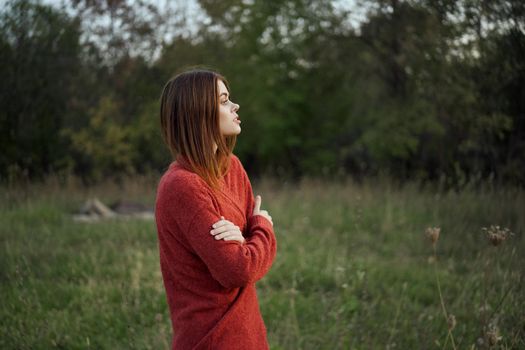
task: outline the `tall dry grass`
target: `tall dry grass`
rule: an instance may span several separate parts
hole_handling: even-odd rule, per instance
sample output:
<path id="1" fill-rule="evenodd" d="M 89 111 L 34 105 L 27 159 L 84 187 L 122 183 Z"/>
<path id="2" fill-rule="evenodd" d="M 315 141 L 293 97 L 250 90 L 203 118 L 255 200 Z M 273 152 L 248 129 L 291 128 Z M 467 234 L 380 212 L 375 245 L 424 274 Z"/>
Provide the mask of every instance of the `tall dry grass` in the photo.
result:
<path id="1" fill-rule="evenodd" d="M 278 240 L 278 254 L 270 273 L 258 283 L 258 294 L 272 349 L 468 349 L 473 348 L 520 349 L 525 347 L 525 294 L 523 290 L 525 253 L 523 235 L 525 224 L 525 194 L 524 190 L 487 187 L 456 192 L 435 191 L 413 183 L 400 187 L 384 182 L 356 184 L 351 181 L 327 183 L 320 180 L 306 180 L 295 184 L 267 179 L 254 183 L 254 189 L 263 196 L 263 205 L 272 215 Z M 0 310 L 0 348 L 45 349 L 53 347 L 111 349 L 168 349 L 171 331 L 159 266 L 154 222 L 109 220 L 90 224 L 73 222 L 71 215 L 88 197 L 97 197 L 107 204 L 123 198 L 153 205 L 157 178 L 151 176 L 86 187 L 74 179 L 51 179 L 45 184 L 4 187 L 0 192 L 0 271 L 2 306 Z M 512 231 L 514 235 L 494 246 L 488 232 L 492 225 Z M 441 227 L 435 252 L 424 233 L 427 227 Z"/>

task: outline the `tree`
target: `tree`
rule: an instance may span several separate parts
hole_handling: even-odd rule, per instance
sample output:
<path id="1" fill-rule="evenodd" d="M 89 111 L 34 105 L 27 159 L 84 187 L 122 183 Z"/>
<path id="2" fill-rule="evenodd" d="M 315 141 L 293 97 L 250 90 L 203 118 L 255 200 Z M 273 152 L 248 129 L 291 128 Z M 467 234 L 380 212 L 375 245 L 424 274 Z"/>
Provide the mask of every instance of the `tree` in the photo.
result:
<path id="1" fill-rule="evenodd" d="M 3 77 L 0 81 L 0 149 L 0 176 L 5 177 L 9 173 L 25 172 L 30 177 L 58 170 L 68 165 L 64 140 L 60 133 L 68 101 L 72 98 L 71 85 L 80 62 L 79 55 L 80 51 L 79 40 L 80 33 L 78 22 L 70 19 L 66 14 L 55 9 L 29 0 L 17 0 L 6 3 L 6 11 L 0 15 L 0 48 L 0 73 Z"/>

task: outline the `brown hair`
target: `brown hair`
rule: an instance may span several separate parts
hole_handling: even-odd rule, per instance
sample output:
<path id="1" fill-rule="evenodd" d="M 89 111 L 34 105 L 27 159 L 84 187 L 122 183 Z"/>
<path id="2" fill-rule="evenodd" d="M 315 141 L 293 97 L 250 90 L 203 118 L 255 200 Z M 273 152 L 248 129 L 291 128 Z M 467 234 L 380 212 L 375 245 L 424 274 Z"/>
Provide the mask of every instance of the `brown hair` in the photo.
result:
<path id="1" fill-rule="evenodd" d="M 162 91 L 160 111 L 161 126 L 163 138 L 175 160 L 180 161 L 192 171 L 197 174 L 214 189 L 219 188 L 219 179 L 229 170 L 229 158 L 236 143 L 236 136 L 223 136 L 220 131 L 219 116 L 219 100 L 217 83 L 220 79 L 229 90 L 228 83 L 223 76 L 210 70 L 194 69 L 182 73 L 169 80 Z M 218 145 L 215 153 L 213 145 Z"/>

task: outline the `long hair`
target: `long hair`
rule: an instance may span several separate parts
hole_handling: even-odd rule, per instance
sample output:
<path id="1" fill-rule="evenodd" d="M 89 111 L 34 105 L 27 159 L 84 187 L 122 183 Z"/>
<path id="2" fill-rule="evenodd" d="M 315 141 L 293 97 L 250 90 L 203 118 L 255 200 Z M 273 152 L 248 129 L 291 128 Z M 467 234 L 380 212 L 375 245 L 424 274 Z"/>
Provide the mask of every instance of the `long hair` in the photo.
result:
<path id="1" fill-rule="evenodd" d="M 174 159 L 180 162 L 198 175 L 213 189 L 219 189 L 219 179 L 228 171 L 230 157 L 236 142 L 236 136 L 223 136 L 220 131 L 219 110 L 218 81 L 221 80 L 229 90 L 228 83 L 222 75 L 208 70 L 196 69 L 181 73 L 168 81 L 163 90 L 161 97 L 160 114 L 161 126 L 163 138 Z M 214 153 L 214 145 L 218 147 Z"/>

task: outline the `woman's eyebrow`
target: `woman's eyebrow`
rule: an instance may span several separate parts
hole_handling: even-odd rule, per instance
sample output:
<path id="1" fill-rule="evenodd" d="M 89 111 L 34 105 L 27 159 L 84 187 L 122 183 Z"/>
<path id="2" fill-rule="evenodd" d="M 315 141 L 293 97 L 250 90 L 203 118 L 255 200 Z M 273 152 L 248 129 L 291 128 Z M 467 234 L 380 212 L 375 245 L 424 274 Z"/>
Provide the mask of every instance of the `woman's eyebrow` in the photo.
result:
<path id="1" fill-rule="evenodd" d="M 226 92 L 224 92 L 220 94 L 219 97 L 222 97 L 223 95 L 227 97 L 225 98 L 228 98 L 228 93 Z"/>

